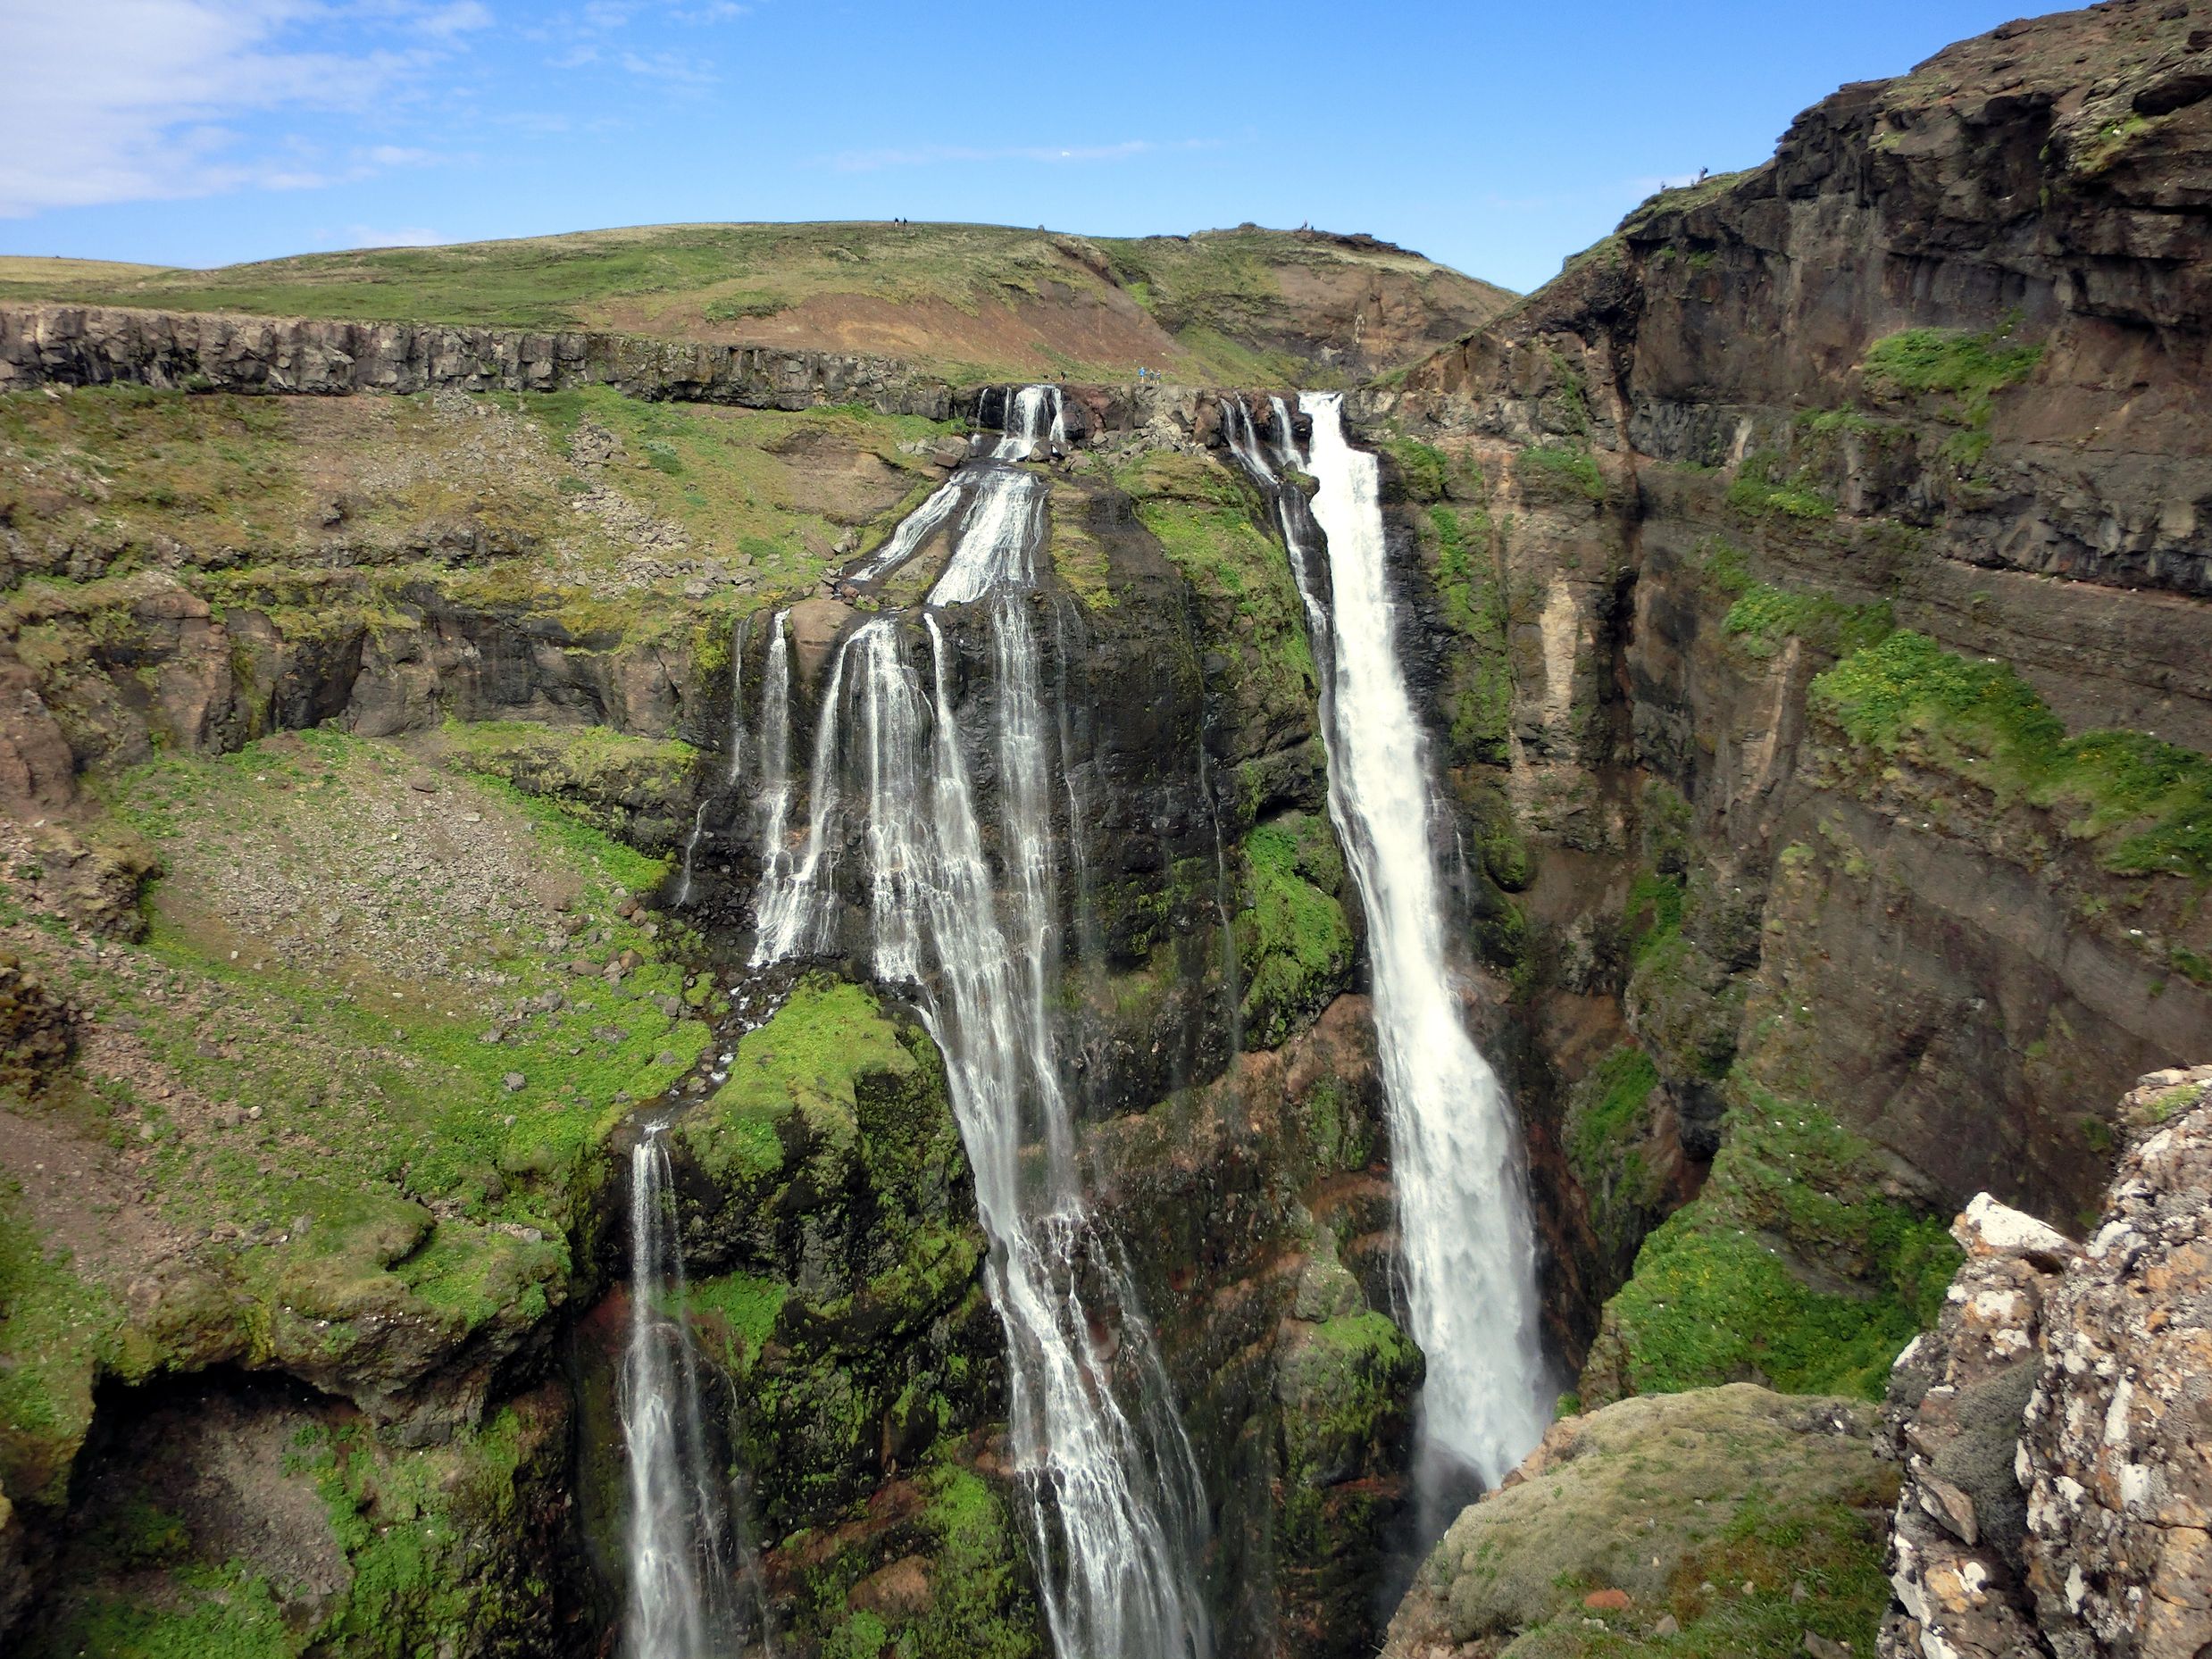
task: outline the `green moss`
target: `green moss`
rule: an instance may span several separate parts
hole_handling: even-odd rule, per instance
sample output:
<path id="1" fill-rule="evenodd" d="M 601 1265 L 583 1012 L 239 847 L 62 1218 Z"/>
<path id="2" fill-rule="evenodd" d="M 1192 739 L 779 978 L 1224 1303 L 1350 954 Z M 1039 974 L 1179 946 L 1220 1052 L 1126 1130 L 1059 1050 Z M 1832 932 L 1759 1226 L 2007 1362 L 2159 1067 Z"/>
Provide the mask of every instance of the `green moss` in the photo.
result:
<path id="1" fill-rule="evenodd" d="M 55 1629 L 34 1636 L 26 1659 L 71 1659 L 96 1654 L 103 1659 L 294 1659 L 301 1649 L 266 1581 L 234 1563 L 219 1568 L 188 1567 L 171 1576 L 168 1595 L 159 1602 L 98 1593 L 71 1607 Z"/>
<path id="2" fill-rule="evenodd" d="M 1832 519 L 1838 510 L 1835 502 L 1819 489 L 1807 468 L 1789 471 L 1782 458 L 1770 452 L 1756 452 L 1745 457 L 1727 493 L 1725 501 L 1731 509 L 1750 519 L 1781 517 L 1804 521 Z"/>
<path id="3" fill-rule="evenodd" d="M 2139 732 L 2095 730 L 2070 738 L 2040 696 L 2007 665 L 1952 654 L 1920 633 L 1899 631 L 1841 662 L 1812 682 L 1807 703 L 1859 744 L 1970 778 L 2004 801 L 2016 799 L 2068 813 L 2067 834 L 2093 842 L 2106 868 L 2125 874 L 2168 873 L 2199 883 L 2212 879 L 2212 759 Z"/>
<path id="4" fill-rule="evenodd" d="M 447 1446 L 412 1451 L 381 1446 L 363 1429 L 347 1428 L 306 1447 L 301 1460 L 313 1473 L 354 1575 L 343 1602 L 323 1627 L 319 1640 L 352 1659 L 405 1659 L 481 1639 L 519 1612 L 503 1604 L 500 1585 L 470 1570 L 482 1534 L 510 1532 L 522 1522 L 520 1479 L 530 1438 L 519 1413 L 510 1407 L 493 1415 L 479 1429 L 462 1429 Z"/>
<path id="5" fill-rule="evenodd" d="M 1681 934 L 1685 905 L 1685 884 L 1682 876 L 1649 870 L 1640 873 L 1632 886 L 1624 919 L 1632 961 L 1641 963 L 1674 942 Z"/>
<path id="6" fill-rule="evenodd" d="M 772 1336 L 791 1288 L 778 1280 L 736 1271 L 691 1282 L 689 1288 L 689 1313 L 724 1338 L 721 1346 L 729 1368 L 740 1373 L 751 1356 Z M 744 1344 L 740 1350 L 731 1339 Z"/>
<path id="7" fill-rule="evenodd" d="M 1398 479 L 1406 494 L 1415 501 L 1440 502 L 1447 496 L 1454 467 L 1449 457 L 1433 446 L 1412 438 L 1398 438 L 1382 439 L 1380 446 L 1391 458 Z"/>
<path id="8" fill-rule="evenodd" d="M 1254 828 L 1244 845 L 1251 905 L 1236 920 L 1244 986 L 1243 1013 L 1248 1041 L 1261 1047 L 1275 1047 L 1340 991 L 1354 961 L 1354 940 L 1338 895 L 1345 875 L 1328 823 L 1322 818 L 1294 812 Z"/>
<path id="9" fill-rule="evenodd" d="M 1624 1393 L 1667 1393 L 1749 1378 L 1785 1391 L 1879 1397 L 1896 1352 L 1937 1314 L 1958 1255 L 1941 1221 L 1916 1213 L 1883 1193 L 1880 1160 L 1872 1148 L 1816 1108 L 1746 1088 L 1747 1104 L 1729 1113 L 1723 1146 L 1700 1197 L 1672 1216 L 1644 1241 L 1632 1278 L 1610 1303 L 1591 1372 L 1609 1373 Z M 1840 1281 L 1853 1287 L 1849 1294 L 1817 1287 Z"/>
<path id="10" fill-rule="evenodd" d="M 755 1177 L 780 1168 L 783 1156 L 775 1125 L 795 1113 L 809 1131 L 837 1146 L 851 1146 L 858 1135 L 859 1112 L 855 1091 L 859 1079 L 875 1072 L 903 1080 L 915 1075 L 918 1063 L 869 991 L 848 982 L 812 975 L 800 982 L 772 1020 L 740 1038 L 726 1081 L 703 1110 L 688 1117 L 678 1131 L 706 1171 L 719 1180 Z"/>
<path id="11" fill-rule="evenodd" d="M 1700 1659 L 1785 1659 L 1802 1653 L 1806 1631 L 1868 1654 L 1890 1594 L 1882 1558 L 1898 1484 L 1895 1466 L 1877 1458 L 1867 1437 L 1872 1413 L 1842 1401 L 1798 1402 L 1740 1386 L 1630 1402 L 1582 1419 L 1543 1476 L 1506 1489 L 1464 1513 L 1422 1572 L 1459 1640 L 1515 1656 L 1699 1655 Z M 1626 1591 L 1630 1605 L 1593 1617 L 1582 1597 L 1607 1587 Z M 1673 1621 L 1674 1634 L 1658 1633 L 1661 1619 Z"/>
<path id="12" fill-rule="evenodd" d="M 1776 654 L 1786 638 L 1799 638 L 1832 655 L 1843 655 L 1879 642 L 1895 629 L 1893 609 L 1887 601 L 1866 604 L 1849 604 L 1824 596 L 1790 590 L 1755 581 L 1732 604 L 1724 622 L 1724 629 L 1752 656 L 1765 658 Z"/>
<path id="13" fill-rule="evenodd" d="M 1913 396 L 1941 394 L 1958 398 L 1952 416 L 1973 428 L 1987 424 L 1995 393 L 2029 377 L 2041 363 L 2045 348 L 2041 343 L 2015 342 L 2010 325 L 1991 333 L 1924 328 L 1906 330 L 1874 343 L 1859 367 L 1869 385 L 1878 389 Z"/>
<path id="14" fill-rule="evenodd" d="M 1248 711 L 1273 715 L 1293 707 L 1312 707 L 1317 695 L 1316 672 L 1305 628 L 1304 613 L 1281 544 L 1261 528 L 1268 517 L 1249 483 L 1215 461 L 1157 452 L 1146 454 L 1118 470 L 1114 482 L 1134 500 L 1139 519 L 1196 590 L 1208 641 L 1231 661 L 1223 688 Z"/>
<path id="15" fill-rule="evenodd" d="M 1598 1188 L 1621 1167 L 1625 1145 L 1636 1137 L 1646 1105 L 1658 1083 L 1657 1072 L 1649 1057 L 1634 1046 L 1624 1046 L 1608 1055 L 1594 1070 L 1589 1080 L 1587 1106 L 1570 1116 L 1567 1134 L 1569 1155 L 1587 1192 Z"/>
<path id="16" fill-rule="evenodd" d="M 157 848 L 173 873 L 154 889 L 154 916 L 143 943 L 106 947 L 71 994 L 98 1019 L 131 1021 L 147 1060 L 224 1114 L 184 1136 L 170 1132 L 159 1100 L 121 1102 L 150 1130 L 147 1178 L 162 1212 L 204 1239 L 210 1263 L 235 1289 L 196 1310 L 192 1340 L 219 1340 L 230 1322 L 257 1365 L 313 1346 L 325 1363 L 395 1319 L 460 1338 L 493 1322 L 525 1326 L 545 1314 L 569 1271 L 572 1238 L 589 1228 L 590 1156 L 632 1100 L 661 1093 L 707 1043 L 705 1022 L 664 1012 L 683 990 L 682 974 L 644 923 L 613 913 L 619 888 L 649 889 L 664 868 L 547 803 L 496 786 L 445 780 L 434 804 L 406 788 L 419 763 L 387 746 L 313 730 L 255 745 L 230 758 L 163 761 L 125 775 L 109 791 L 116 812 Z M 541 905 L 459 906 L 441 883 L 438 838 L 425 838 L 421 869 L 391 854 L 381 825 L 425 816 L 469 821 L 463 808 L 588 930 L 597 930 L 591 965 L 624 950 L 639 959 L 625 977 L 562 971 L 574 945 Z M 333 871 L 377 890 L 349 913 L 369 946 L 360 955 L 322 949 L 312 905 Z M 303 907 L 271 924 L 221 907 L 242 869 Z M 519 1018 L 516 1005 L 557 988 L 562 1007 Z M 444 963 L 436 974 L 396 964 Z"/>
<path id="17" fill-rule="evenodd" d="M 1281 1361 L 1276 1388 L 1284 1407 L 1281 1427 L 1286 1478 L 1295 1486 L 1313 1492 L 1364 1473 L 1404 1434 L 1423 1367 L 1418 1347 L 1384 1313 L 1369 1310 L 1329 1319 L 1312 1327 L 1290 1346 Z M 1293 1530 L 1299 1509 L 1292 1505 Z"/>
<path id="18" fill-rule="evenodd" d="M 1449 507 L 1440 503 L 1428 511 L 1428 528 L 1435 550 L 1435 579 L 1440 617 L 1462 642 L 1448 665 L 1447 701 L 1454 762 L 1503 764 L 1508 760 L 1513 692 L 1507 588 L 1491 551 L 1491 524 L 1482 509 Z"/>
<path id="19" fill-rule="evenodd" d="M 121 1318 L 105 1292 L 79 1280 L 63 1252 L 50 1253 L 22 1209 L 16 1182 L 0 1176 L 0 1488 L 18 1503 L 59 1505 L 66 1499 L 70 1463 L 92 1419 L 94 1380 L 114 1353 Z"/>
<path id="20" fill-rule="evenodd" d="M 1592 501 L 1603 500 L 1606 491 L 1603 475 L 1595 459 L 1587 449 L 1578 446 L 1545 443 L 1521 450 L 1519 457 L 1525 480 L 1545 484 L 1557 492 L 1580 496 Z"/>
<path id="21" fill-rule="evenodd" d="M 944 1466 L 923 1481 L 928 1502 L 923 1522 L 936 1542 L 931 1605 L 912 1628 L 914 1659 L 1031 1659 L 1045 1650 L 1026 1561 L 1002 1492 L 967 1470 Z"/>
<path id="22" fill-rule="evenodd" d="M 502 780 L 527 796 L 551 796 L 605 834 L 619 835 L 630 827 L 638 812 L 656 810 L 664 820 L 686 793 L 699 756 L 688 743 L 619 733 L 605 726 L 554 727 L 526 721 L 463 722 L 448 719 L 440 733 L 441 744 L 450 761 L 472 771 Z M 715 629 L 711 636 L 727 654 L 726 630 Z"/>

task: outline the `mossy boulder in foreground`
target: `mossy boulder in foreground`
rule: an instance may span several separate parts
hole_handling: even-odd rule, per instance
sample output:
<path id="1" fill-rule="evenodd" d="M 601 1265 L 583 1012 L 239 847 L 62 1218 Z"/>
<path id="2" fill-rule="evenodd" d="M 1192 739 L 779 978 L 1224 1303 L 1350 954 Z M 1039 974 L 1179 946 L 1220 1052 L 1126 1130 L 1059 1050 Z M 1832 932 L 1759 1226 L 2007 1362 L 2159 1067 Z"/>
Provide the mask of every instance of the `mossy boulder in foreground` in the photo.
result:
<path id="1" fill-rule="evenodd" d="M 1465 1510 L 1423 1565 L 1392 1624 L 1384 1659 L 1427 1659 L 1473 1640 L 1513 1659 L 1653 1651 L 1746 1659 L 1802 1650 L 1807 1633 L 1867 1653 L 1888 1596 L 1881 1551 L 1897 1477 L 1874 1452 L 1872 1408 L 1846 1399 L 1782 1396 L 1748 1383 L 1624 1401 L 1590 1415 L 1562 1420 L 1505 1486 Z"/>

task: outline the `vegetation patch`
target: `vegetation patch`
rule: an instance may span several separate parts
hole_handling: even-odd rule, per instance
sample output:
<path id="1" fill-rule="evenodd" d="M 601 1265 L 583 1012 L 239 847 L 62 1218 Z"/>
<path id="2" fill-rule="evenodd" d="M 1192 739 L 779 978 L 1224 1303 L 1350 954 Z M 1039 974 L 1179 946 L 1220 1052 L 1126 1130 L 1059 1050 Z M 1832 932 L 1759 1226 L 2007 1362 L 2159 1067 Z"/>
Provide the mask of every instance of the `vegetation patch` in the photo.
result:
<path id="1" fill-rule="evenodd" d="M 1584 446 L 1565 444 L 1541 444 L 1523 449 L 1519 454 L 1520 475 L 1525 482 L 1535 483 L 1557 495 L 1579 496 L 1593 502 L 1602 500 L 1607 491 L 1603 475 L 1594 456 Z"/>
<path id="2" fill-rule="evenodd" d="M 797 985 L 782 1008 L 767 1022 L 740 1038 L 727 1080 L 702 1110 L 687 1116 L 678 1132 L 707 1172 L 720 1182 L 772 1172 L 783 1162 L 778 1125 L 795 1113 L 811 1133 L 848 1148 L 858 1133 L 857 1085 L 862 1077 L 881 1073 L 901 1082 L 914 1076 L 920 1065 L 871 993 L 862 987 L 824 976 L 811 976 Z"/>
<path id="3" fill-rule="evenodd" d="M 1260 527 L 1266 518 L 1257 495 L 1243 479 L 1214 460 L 1156 452 L 1145 454 L 1116 471 L 1114 482 L 1135 502 L 1138 518 L 1197 592 L 1209 638 L 1232 661 L 1222 688 L 1243 708 L 1264 719 L 1314 707 L 1318 682 L 1304 616 L 1283 546 Z"/>
<path id="4" fill-rule="evenodd" d="M 1882 1562 L 1898 1476 L 1869 1443 L 1870 1412 L 1841 1400 L 1799 1401 L 1741 1386 L 1624 1402 L 1563 1426 L 1559 1455 L 1542 1473 L 1466 1509 L 1422 1569 L 1407 1608 L 1444 1638 L 1551 1659 L 1664 1655 L 1710 1659 L 1783 1659 L 1806 1653 L 1805 1633 L 1869 1654 L 1891 1591 Z M 1584 1601 L 1597 1592 L 1613 1592 L 1611 1606 Z"/>
<path id="5" fill-rule="evenodd" d="M 660 926 L 628 896 L 656 885 L 664 868 L 548 804 L 492 783 L 437 776 L 391 746 L 314 730 L 263 741 L 222 759 L 160 761 L 122 775 L 107 791 L 111 813 L 158 852 L 164 867 L 143 941 L 91 940 L 41 912 L 20 870 L 4 871 L 4 939 L 110 1037 L 81 1055 L 45 1121 L 82 1138 L 85 1161 L 117 1169 L 148 1221 L 185 1244 L 194 1270 L 146 1331 L 122 1330 L 101 1292 L 81 1287 L 17 1209 L 0 1218 L 0 1347 L 31 1343 L 38 1357 L 0 1367 L 0 1408 L 28 1430 L 1 1478 L 14 1495 L 35 1496 L 82 1433 L 93 1369 L 134 1381 L 182 1354 L 227 1355 L 314 1378 L 346 1376 L 349 1348 L 405 1321 L 422 1342 L 515 1341 L 565 1294 L 573 1239 L 589 1229 L 592 1155 L 633 1103 L 661 1093 L 688 1069 L 708 1040 Z"/>
<path id="6" fill-rule="evenodd" d="M 2095 843 L 2104 867 L 2124 875 L 2173 874 L 2198 883 L 2212 880 L 2212 759 L 2139 732 L 2101 729 L 2067 738 L 2062 721 L 2008 665 L 1951 654 L 1922 634 L 1902 629 L 1843 660 L 1812 682 L 1807 702 L 1856 742 L 1888 755 L 1901 755 L 1974 780 L 2002 802 L 2016 799 L 2068 813 L 2066 833 Z"/>
<path id="7" fill-rule="evenodd" d="M 1732 602 L 1724 621 L 1724 631 L 1749 656 L 1763 660 L 1775 655 L 1788 638 L 1800 638 L 1830 656 L 1842 656 L 1878 643 L 1895 629 L 1893 607 L 1886 601 L 1858 604 L 1761 581 L 1751 574 L 1747 553 L 1715 537 L 1700 544 L 1699 563 L 1706 578 Z"/>
<path id="8" fill-rule="evenodd" d="M 1634 1145 L 1645 1123 L 1645 1109 L 1658 1083 L 1658 1074 L 1649 1057 L 1633 1046 L 1624 1046 L 1606 1055 L 1578 1090 L 1568 1114 L 1566 1133 L 1569 1155 L 1580 1181 L 1594 1204 L 1623 1187 L 1632 1198 L 1640 1196 L 1649 1174 Z"/>
<path id="9" fill-rule="evenodd" d="M 1801 521 L 1822 521 L 1834 518 L 1838 508 L 1834 500 L 1821 490 L 1809 467 L 1790 469 L 1784 458 L 1771 452 L 1763 451 L 1746 455 L 1725 496 L 1728 507 L 1745 517 L 1756 520 L 1779 517 Z"/>
<path id="10" fill-rule="evenodd" d="M 1885 338 L 1873 344 L 1859 367 L 1867 385 L 1876 390 L 1907 396 L 1943 395 L 1957 399 L 1949 414 L 1963 425 L 1979 428 L 1988 423 L 1995 393 L 2029 377 L 2040 364 L 2046 350 L 2042 344 L 2017 341 L 2011 325 L 1989 333 L 1936 329 L 1912 329 Z"/>
<path id="11" fill-rule="evenodd" d="M 1447 697 L 1450 746 L 1455 762 L 1499 765 L 1508 761 L 1513 688 L 1508 638 L 1510 618 L 1506 583 L 1497 567 L 1491 544 L 1492 523 L 1482 508 L 1447 506 L 1440 502 L 1428 508 L 1427 527 L 1435 552 L 1434 576 L 1440 615 L 1463 643 L 1449 663 Z"/>
<path id="12" fill-rule="evenodd" d="M 1877 1153 L 1817 1108 L 1741 1085 L 1741 1102 L 1725 1120 L 1724 1143 L 1702 1193 L 1644 1240 L 1632 1279 L 1607 1305 L 1603 1329 L 1582 1378 L 1585 1399 L 1682 1390 L 1748 1379 L 1791 1393 L 1837 1393 L 1879 1399 L 1893 1357 L 1913 1336 L 1933 1322 L 1959 1257 L 1943 1223 L 1887 1195 Z"/>
<path id="13" fill-rule="evenodd" d="M 101 1369 L 114 1359 L 121 1316 L 105 1292 L 81 1280 L 62 1252 L 53 1253 L 23 1212 L 15 1181 L 0 1176 L 0 1488 L 14 1501 L 58 1506 L 65 1501 L 71 1462 L 92 1419 L 94 1383 Z"/>
<path id="14" fill-rule="evenodd" d="M 1275 1047 L 1319 1013 L 1341 988 L 1354 961 L 1354 940 L 1340 902 L 1346 871 L 1326 819 L 1293 812 L 1255 827 L 1244 842 L 1250 904 L 1236 920 L 1244 987 L 1242 1011 L 1247 1042 L 1260 1047 Z"/>

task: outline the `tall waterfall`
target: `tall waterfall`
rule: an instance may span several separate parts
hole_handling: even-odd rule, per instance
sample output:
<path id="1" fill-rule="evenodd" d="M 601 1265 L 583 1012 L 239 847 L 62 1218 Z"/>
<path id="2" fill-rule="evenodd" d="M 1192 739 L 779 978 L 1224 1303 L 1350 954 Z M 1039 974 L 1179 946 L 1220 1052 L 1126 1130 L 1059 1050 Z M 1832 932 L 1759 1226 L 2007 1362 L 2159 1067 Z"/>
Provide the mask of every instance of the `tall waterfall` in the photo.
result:
<path id="1" fill-rule="evenodd" d="M 1298 456 L 1285 407 L 1274 404 L 1277 454 L 1318 480 L 1309 518 L 1288 492 L 1277 491 L 1281 523 L 1323 672 L 1323 738 L 1328 758 L 1330 809 L 1356 880 L 1368 924 L 1375 1022 L 1388 1105 L 1405 1284 L 1412 1332 L 1429 1362 L 1422 1412 L 1425 1457 L 1423 1488 L 1448 1483 L 1456 1463 L 1493 1485 L 1536 1444 L 1548 1420 L 1547 1376 L 1540 1343 L 1533 1235 L 1527 1205 L 1516 1117 L 1496 1075 L 1467 1032 L 1443 935 L 1447 905 L 1438 867 L 1433 776 L 1400 661 L 1374 458 L 1347 442 L 1340 395 L 1305 393 L 1299 402 L 1314 421 L 1310 456 Z M 1230 404 L 1228 436 L 1240 459 L 1266 484 L 1277 481 L 1240 404 Z M 1315 542 L 1324 538 L 1329 598 L 1319 596 Z"/>
<path id="2" fill-rule="evenodd" d="M 766 1647 L 769 1630 L 755 1562 L 734 1523 L 728 1489 L 718 1473 L 700 1403 L 697 1358 L 683 1311 L 684 1273 L 676 1238 L 668 1153 L 661 1137 L 665 1124 L 647 1125 L 632 1152 L 630 1193 L 630 1325 L 621 1375 L 619 1405 L 629 1471 L 629 1603 L 623 1630 L 624 1659 L 732 1659 L 752 1640 Z"/>
<path id="3" fill-rule="evenodd" d="M 1059 1659 L 1208 1659 L 1213 1638 L 1192 1571 L 1205 1538 L 1205 1511 L 1195 1457 L 1170 1405 L 1156 1347 L 1114 1240 L 1088 1215 L 1071 1108 L 1051 1045 L 1056 918 L 1051 813 L 1064 789 L 1029 594 L 1045 534 L 1045 481 L 1011 463 L 1045 435 L 1064 436 L 1057 388 L 1028 388 L 1012 400 L 1009 437 L 961 470 L 970 505 L 916 629 L 896 614 L 872 617 L 845 638 L 824 676 L 804 846 L 789 858 L 771 850 L 759 902 L 755 964 L 838 948 L 840 853 L 856 846 L 866 863 L 842 888 L 865 898 L 867 954 L 877 980 L 910 994 L 947 1061 L 949 1087 L 990 1248 L 985 1274 L 1007 1341 L 1011 1439 L 1047 1621 Z M 988 718 L 965 724 L 955 688 L 955 621 L 985 625 L 991 691 Z M 972 749 L 997 781 L 996 825 L 986 823 L 970 773 Z M 995 883 L 984 844 L 992 827 L 1004 879 Z"/>

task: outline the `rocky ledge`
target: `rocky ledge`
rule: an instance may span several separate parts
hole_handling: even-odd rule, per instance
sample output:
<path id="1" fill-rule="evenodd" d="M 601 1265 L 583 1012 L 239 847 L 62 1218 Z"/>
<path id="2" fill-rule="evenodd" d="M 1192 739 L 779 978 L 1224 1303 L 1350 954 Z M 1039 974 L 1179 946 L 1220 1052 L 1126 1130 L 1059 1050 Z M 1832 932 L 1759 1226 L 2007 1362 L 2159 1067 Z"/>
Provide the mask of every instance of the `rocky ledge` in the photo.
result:
<path id="1" fill-rule="evenodd" d="M 1384 1659 L 1532 1659 L 1621 1652 L 1800 1653 L 1819 1659 L 1874 1651 L 1890 1659 L 2191 1659 L 2212 1645 L 2212 1065 L 2149 1075 L 2121 1104 L 2131 1134 L 2099 1221 L 2085 1244 L 1979 1194 L 1952 1224 L 1965 1255 L 1937 1325 L 1899 1355 L 1880 1420 L 1855 1401 L 1774 1394 L 1749 1383 L 1635 1397 L 1558 1422 L 1502 1487 L 1464 1512 L 1424 1563 L 1391 1625 Z"/>
<path id="2" fill-rule="evenodd" d="M 168 388 L 322 395 L 363 392 L 551 392 L 601 384 L 638 397 L 796 410 L 824 404 L 856 402 L 880 413 L 946 419 L 953 413 L 953 388 L 891 358 L 661 340 L 596 331 L 541 331 L 424 323 L 210 314 L 58 304 L 0 307 L 0 392 L 42 385 L 138 384 Z"/>

